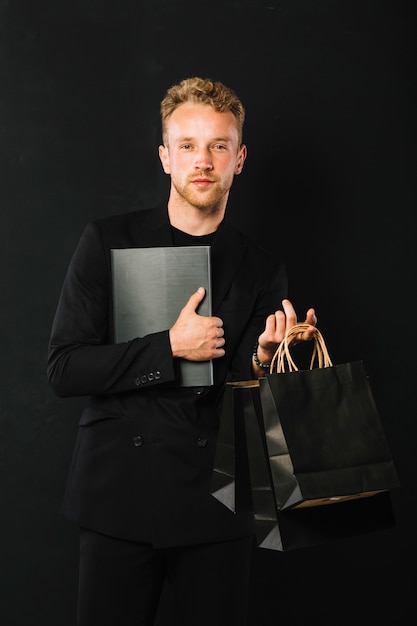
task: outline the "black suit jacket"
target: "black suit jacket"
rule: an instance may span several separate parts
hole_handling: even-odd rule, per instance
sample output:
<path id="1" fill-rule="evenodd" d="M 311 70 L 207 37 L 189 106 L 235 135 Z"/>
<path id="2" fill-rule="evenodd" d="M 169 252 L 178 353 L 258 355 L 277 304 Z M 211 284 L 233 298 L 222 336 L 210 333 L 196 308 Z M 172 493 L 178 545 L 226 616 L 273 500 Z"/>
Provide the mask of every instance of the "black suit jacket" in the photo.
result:
<path id="1" fill-rule="evenodd" d="M 233 513 L 209 494 L 221 400 L 225 381 L 251 379 L 251 350 L 268 314 L 277 310 L 286 294 L 287 284 L 283 264 L 252 243 L 225 218 L 217 232 L 212 247 L 213 315 L 221 317 L 224 323 L 226 357 L 214 360 L 214 386 L 199 388 L 176 387 L 176 369 L 169 342 L 168 329 L 123 343 L 114 344 L 113 330 L 110 249 L 115 248 L 172 246 L 173 242 L 166 207 L 103 218 L 87 225 L 68 268 L 52 329 L 48 360 L 48 374 L 51 385 L 59 396 L 87 396 L 86 405 L 82 414 L 63 504 L 64 515 L 83 526 L 115 536 L 152 543 L 156 546 L 171 546 L 222 540 L 242 536 L 254 531 L 251 512 Z"/>

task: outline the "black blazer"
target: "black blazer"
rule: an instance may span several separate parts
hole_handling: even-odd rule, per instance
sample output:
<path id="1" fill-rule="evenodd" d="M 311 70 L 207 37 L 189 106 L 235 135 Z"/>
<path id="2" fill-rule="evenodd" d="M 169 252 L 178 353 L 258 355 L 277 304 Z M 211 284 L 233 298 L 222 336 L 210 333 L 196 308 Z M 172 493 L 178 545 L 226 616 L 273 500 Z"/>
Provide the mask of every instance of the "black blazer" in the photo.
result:
<path id="1" fill-rule="evenodd" d="M 48 378 L 58 396 L 87 396 L 85 409 L 82 414 L 63 504 L 64 514 L 79 525 L 118 537 L 152 543 L 156 546 L 171 546 L 229 539 L 253 532 L 253 521 L 250 512 L 233 513 L 209 494 L 221 400 L 225 381 L 251 379 L 251 354 L 255 340 L 263 328 L 266 316 L 279 308 L 288 288 L 283 264 L 252 243 L 225 218 L 217 232 L 212 247 L 213 314 L 224 319 L 226 357 L 214 360 L 214 386 L 199 388 L 180 388 L 175 385 L 176 369 L 170 348 L 168 329 L 124 343 L 114 344 L 113 332 L 110 249 L 115 248 L 172 246 L 173 242 L 166 207 L 103 218 L 87 225 L 68 268 L 52 329 L 48 358 Z M 152 376 L 155 371 L 161 372 L 159 379 Z"/>

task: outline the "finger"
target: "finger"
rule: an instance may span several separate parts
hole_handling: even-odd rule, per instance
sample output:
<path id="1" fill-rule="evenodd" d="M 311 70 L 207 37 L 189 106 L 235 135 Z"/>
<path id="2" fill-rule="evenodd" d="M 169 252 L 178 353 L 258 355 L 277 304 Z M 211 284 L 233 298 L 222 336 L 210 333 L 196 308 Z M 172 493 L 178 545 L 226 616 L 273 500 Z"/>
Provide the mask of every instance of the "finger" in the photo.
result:
<path id="1" fill-rule="evenodd" d="M 296 334 L 289 343 L 292 345 L 295 345 L 301 342 L 305 341 L 309 341 L 314 338 L 315 334 L 316 334 L 316 330 L 315 326 L 311 325 L 310 324 L 309 328 Z"/>
<path id="2" fill-rule="evenodd" d="M 265 351 L 275 349 L 275 346 L 281 342 L 285 334 L 285 328 L 286 320 L 284 312 L 278 309 L 274 314 L 270 314 L 265 321 L 265 327 L 258 339 L 259 344 Z"/>
<path id="3" fill-rule="evenodd" d="M 315 326 L 317 323 L 317 317 L 315 313 L 315 309 L 313 308 L 311 308 L 307 311 L 305 323 Z"/>
<path id="4" fill-rule="evenodd" d="M 303 332 L 302 335 L 302 340 L 307 341 L 311 340 L 315 335 L 316 334 L 316 330 L 315 326 L 311 325 L 310 326 L 310 327 Z"/>
<path id="5" fill-rule="evenodd" d="M 195 312 L 197 308 L 203 299 L 205 295 L 205 288 L 203 287 L 199 287 L 197 291 L 193 294 L 190 297 L 184 308 L 187 309 L 191 310 Z"/>
<path id="6" fill-rule="evenodd" d="M 223 337 L 216 339 L 216 349 L 223 348 L 223 347 L 225 344 L 225 339 Z"/>
<path id="7" fill-rule="evenodd" d="M 277 333 L 279 334 L 285 331 L 285 314 L 280 309 L 273 314 L 271 314 L 266 318 L 264 334 L 265 334 L 269 341 L 273 341 L 274 338 Z"/>
<path id="8" fill-rule="evenodd" d="M 297 323 L 297 318 L 295 310 L 292 304 L 288 299 L 284 299 L 282 302 L 283 307 L 286 318 L 286 326 L 288 330 L 290 328 Z"/>

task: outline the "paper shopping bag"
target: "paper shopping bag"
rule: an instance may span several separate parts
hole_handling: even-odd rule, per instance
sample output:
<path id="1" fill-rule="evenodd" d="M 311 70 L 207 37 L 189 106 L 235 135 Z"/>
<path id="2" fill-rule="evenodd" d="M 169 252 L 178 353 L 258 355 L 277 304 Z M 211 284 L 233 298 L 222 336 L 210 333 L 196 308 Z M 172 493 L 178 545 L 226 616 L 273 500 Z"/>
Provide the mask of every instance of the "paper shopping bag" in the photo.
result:
<path id="1" fill-rule="evenodd" d="M 372 497 L 357 499 L 345 499 L 336 506 L 312 506 L 279 510 L 276 493 L 277 487 L 272 473 L 263 424 L 262 405 L 254 389 L 252 393 L 253 405 L 253 415 L 249 409 L 243 415 L 245 427 L 252 499 L 257 545 L 261 548 L 279 551 L 286 551 L 305 548 L 393 527 L 396 524 L 389 491 L 382 491 Z M 239 476 L 236 476 L 236 488 L 239 488 Z"/>
<path id="2" fill-rule="evenodd" d="M 276 489 L 273 479 L 266 441 L 260 392 L 259 381 L 244 381 L 226 385 L 217 443 L 211 489 L 212 495 L 233 511 L 253 510 L 258 547 L 281 551 L 297 549 L 394 526 L 394 519 L 389 492 L 384 492 L 372 498 L 348 501 L 335 507 L 310 507 L 280 511 L 277 506 Z"/>
<path id="3" fill-rule="evenodd" d="M 257 380 L 244 381 L 226 384 L 224 394 L 219 427 L 211 485 L 211 492 L 213 496 L 234 512 L 251 511 L 252 507 L 251 489 L 249 473 L 246 433 L 244 418 L 256 420 L 255 402 L 259 403 L 259 384 Z"/>
<path id="4" fill-rule="evenodd" d="M 399 486 L 399 481 L 366 373 L 362 361 L 332 366 L 322 334 L 317 329 L 310 370 L 298 370 L 289 351 L 290 339 L 304 329 L 306 325 L 296 325 L 288 333 L 279 348 L 271 365 L 271 372 L 264 378 L 260 379 L 260 393 L 265 439 L 278 509 L 283 510 L 295 507 L 316 506 L 322 504 L 339 503 L 346 500 L 368 497 Z"/>

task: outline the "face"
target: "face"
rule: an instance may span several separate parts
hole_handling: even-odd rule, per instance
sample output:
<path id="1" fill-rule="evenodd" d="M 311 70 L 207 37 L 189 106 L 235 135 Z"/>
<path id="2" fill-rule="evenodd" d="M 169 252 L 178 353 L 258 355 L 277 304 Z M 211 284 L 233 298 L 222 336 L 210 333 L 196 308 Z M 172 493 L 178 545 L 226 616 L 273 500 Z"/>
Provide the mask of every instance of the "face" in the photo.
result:
<path id="1" fill-rule="evenodd" d="M 246 146 L 240 146 L 237 125 L 234 115 L 230 112 L 218 113 L 210 105 L 189 103 L 184 103 L 173 112 L 167 123 L 167 145 L 159 147 L 159 152 L 164 171 L 171 176 L 171 192 L 170 201 L 178 201 L 199 209 L 225 208 L 230 189 L 235 175 L 240 174 L 246 155 Z"/>

